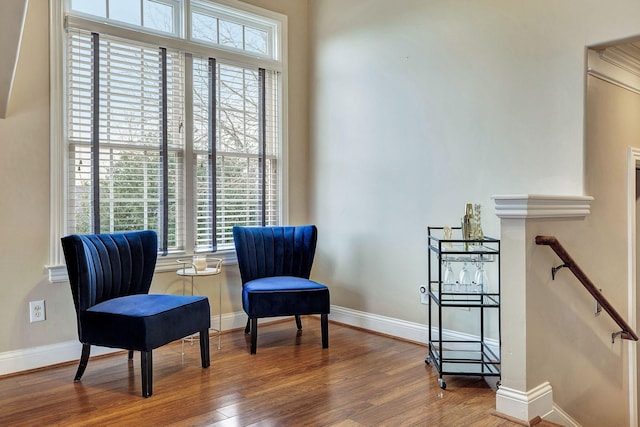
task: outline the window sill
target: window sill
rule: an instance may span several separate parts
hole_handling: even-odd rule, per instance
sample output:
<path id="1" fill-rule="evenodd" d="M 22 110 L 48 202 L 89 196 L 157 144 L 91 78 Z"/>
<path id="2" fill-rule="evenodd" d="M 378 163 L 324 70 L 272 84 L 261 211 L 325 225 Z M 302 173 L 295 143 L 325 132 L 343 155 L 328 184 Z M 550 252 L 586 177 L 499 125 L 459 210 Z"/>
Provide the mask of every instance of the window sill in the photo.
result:
<path id="1" fill-rule="evenodd" d="M 177 261 L 180 258 L 190 257 L 192 255 L 178 254 L 173 254 L 165 256 L 159 256 L 156 265 L 155 273 L 158 273 L 176 271 L 180 267 Z M 45 266 L 45 269 L 48 273 L 49 281 L 52 283 L 68 282 L 69 280 L 65 264 L 61 265 Z M 237 258 L 234 250 L 229 250 L 225 251 L 217 252 L 211 256 L 222 258 L 224 266 L 237 264 Z"/>

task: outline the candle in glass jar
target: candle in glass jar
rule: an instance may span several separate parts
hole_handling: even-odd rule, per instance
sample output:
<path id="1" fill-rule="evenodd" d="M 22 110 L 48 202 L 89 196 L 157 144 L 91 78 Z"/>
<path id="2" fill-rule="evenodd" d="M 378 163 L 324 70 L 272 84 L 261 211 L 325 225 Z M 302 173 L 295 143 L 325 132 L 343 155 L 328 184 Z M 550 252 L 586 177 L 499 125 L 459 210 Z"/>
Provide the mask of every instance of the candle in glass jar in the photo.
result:
<path id="1" fill-rule="evenodd" d="M 207 265 L 206 256 L 202 255 L 196 255 L 194 256 L 193 257 L 193 263 L 194 267 L 197 272 L 206 270 Z"/>

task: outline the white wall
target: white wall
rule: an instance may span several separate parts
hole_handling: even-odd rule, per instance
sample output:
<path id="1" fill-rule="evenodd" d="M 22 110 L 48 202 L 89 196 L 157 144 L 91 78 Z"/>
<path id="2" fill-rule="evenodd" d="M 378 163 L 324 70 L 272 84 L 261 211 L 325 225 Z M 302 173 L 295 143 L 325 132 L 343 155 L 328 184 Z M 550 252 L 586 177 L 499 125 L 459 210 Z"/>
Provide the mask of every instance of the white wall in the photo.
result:
<path id="1" fill-rule="evenodd" d="M 497 194 L 583 194 L 585 45 L 640 33 L 640 26 L 631 17 L 640 11 L 640 4 L 633 1 L 554 1 L 518 2 L 485 0 L 472 2 L 403 0 L 391 2 L 383 0 L 310 0 L 311 45 L 311 117 L 312 219 L 319 225 L 319 254 L 315 271 L 331 285 L 334 304 L 412 321 L 424 321 L 426 316 L 415 289 L 426 279 L 425 230 L 427 225 L 456 225 L 467 201 L 484 204 L 485 234 L 496 235 L 499 231 L 490 196 Z"/>
<path id="2" fill-rule="evenodd" d="M 602 244 L 608 221 L 626 224 L 626 205 L 619 207 L 620 194 L 605 190 L 611 182 L 599 180 L 603 162 L 592 162 L 590 171 L 585 168 L 585 85 L 586 46 L 640 34 L 640 4 L 634 1 L 565 0 L 517 1 L 484 0 L 480 1 L 360 0 L 310 0 L 311 46 L 311 217 L 318 224 L 321 242 L 315 272 L 332 287 L 332 302 L 338 305 L 415 322 L 426 322 L 426 311 L 419 301 L 415 288 L 426 279 L 425 231 L 428 225 L 456 225 L 467 201 L 484 204 L 485 234 L 496 235 L 501 231 L 493 212 L 492 195 L 523 194 L 594 195 L 593 219 L 564 229 L 562 224 L 550 224 L 550 231 L 561 233 L 565 246 L 577 246 L 601 279 L 608 267 L 627 272 L 618 257 L 625 238 L 617 224 L 614 230 L 615 251 L 591 252 L 583 237 Z M 550 378 L 558 383 L 559 400 L 573 411 L 582 409 L 581 421 L 600 420 L 610 411 L 621 411 L 611 420 L 627 423 L 627 362 L 620 348 L 604 347 L 563 373 L 562 369 L 571 363 L 570 357 L 548 373 L 549 355 L 544 353 L 546 335 L 551 329 L 547 321 L 536 323 L 536 313 L 526 313 L 533 329 L 526 345 L 538 347 L 527 359 L 529 389 Z M 607 297 L 623 311 L 627 306 L 626 275 L 621 283 L 607 284 Z M 548 292 L 532 291 L 530 303 L 545 320 L 548 307 L 540 300 L 551 296 Z M 599 334 L 607 326 L 581 334 L 578 351 L 588 351 L 589 338 L 597 335 L 593 345 L 604 345 Z M 588 388 L 572 389 L 570 375 L 579 375 Z M 554 342 L 553 354 L 569 350 L 561 344 L 565 331 Z M 527 271 L 527 283 L 540 282 L 537 270 Z M 551 317 L 571 322 L 573 307 L 568 312 Z M 456 328 L 464 330 L 471 326 L 461 315 Z M 598 198 L 615 201 L 615 208 L 600 202 Z M 609 159 L 618 167 L 619 153 Z M 605 361 L 596 359 L 604 354 L 612 356 Z M 544 233 L 544 226 L 529 233 Z M 603 378 L 608 384 L 598 390 Z M 600 399 L 608 405 L 594 405 Z M 598 147 L 589 152 L 598 156 Z"/>

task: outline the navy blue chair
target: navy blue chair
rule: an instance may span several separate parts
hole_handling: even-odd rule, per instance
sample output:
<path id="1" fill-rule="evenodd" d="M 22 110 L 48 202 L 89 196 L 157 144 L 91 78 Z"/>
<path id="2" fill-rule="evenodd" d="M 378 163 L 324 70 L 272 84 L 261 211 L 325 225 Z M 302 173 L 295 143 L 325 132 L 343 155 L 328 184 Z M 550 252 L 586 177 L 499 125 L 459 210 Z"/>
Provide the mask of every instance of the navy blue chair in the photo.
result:
<path id="1" fill-rule="evenodd" d="M 243 308 L 248 317 L 245 333 L 251 333 L 251 354 L 256 354 L 258 318 L 263 318 L 283 316 L 294 316 L 298 330 L 302 329 L 300 315 L 321 314 L 322 347 L 328 349 L 328 315 L 330 311 L 330 300 L 329 289 L 325 285 L 309 280 L 317 242 L 317 228 L 313 225 L 306 226 L 266 227 L 246 227 L 234 226 L 233 234 L 243 288 L 242 297 Z"/>
<path id="2" fill-rule="evenodd" d="M 210 308 L 207 297 L 157 294 L 149 294 L 157 257 L 157 234 L 153 231 L 143 231 L 114 234 L 72 235 L 61 238 L 77 317 L 79 339 L 82 344 L 81 358 L 74 381 L 80 381 L 88 363 L 91 345 L 130 350 L 127 358 L 132 359 L 134 350 L 141 352 L 142 396 L 147 397 L 152 396 L 152 350 L 168 343 L 199 332 L 202 368 L 207 368 L 210 364 L 209 344 Z"/>

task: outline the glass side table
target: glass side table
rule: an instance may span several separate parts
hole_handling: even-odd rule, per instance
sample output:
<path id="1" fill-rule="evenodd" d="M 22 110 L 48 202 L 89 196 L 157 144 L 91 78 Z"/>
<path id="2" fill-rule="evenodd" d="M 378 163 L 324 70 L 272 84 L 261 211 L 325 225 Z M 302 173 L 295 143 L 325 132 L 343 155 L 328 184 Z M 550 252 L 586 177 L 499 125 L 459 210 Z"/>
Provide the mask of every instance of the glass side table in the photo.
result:
<path id="1" fill-rule="evenodd" d="M 197 255 L 190 259 L 178 259 L 177 262 L 183 266 L 177 270 L 177 274 L 183 278 L 183 294 L 185 294 L 185 286 L 186 278 L 189 277 L 191 284 L 191 296 L 194 292 L 194 277 L 214 277 L 219 275 L 222 271 L 222 259 L 201 255 Z M 221 291 L 221 285 L 219 277 L 217 281 L 218 289 L 218 328 L 210 328 L 210 331 L 214 332 L 218 339 L 218 350 L 221 350 L 221 330 L 222 326 Z"/>

